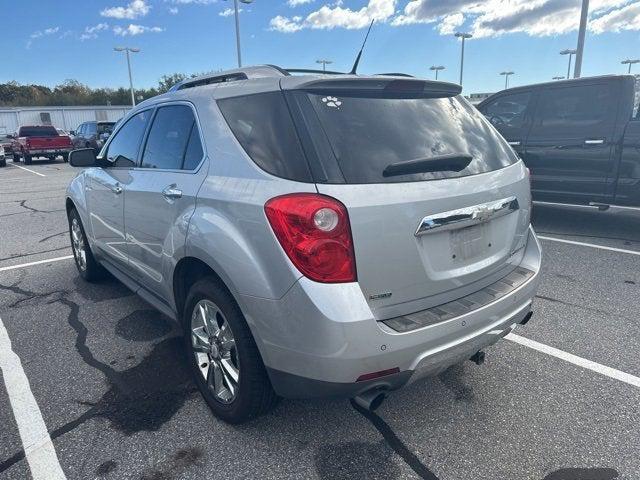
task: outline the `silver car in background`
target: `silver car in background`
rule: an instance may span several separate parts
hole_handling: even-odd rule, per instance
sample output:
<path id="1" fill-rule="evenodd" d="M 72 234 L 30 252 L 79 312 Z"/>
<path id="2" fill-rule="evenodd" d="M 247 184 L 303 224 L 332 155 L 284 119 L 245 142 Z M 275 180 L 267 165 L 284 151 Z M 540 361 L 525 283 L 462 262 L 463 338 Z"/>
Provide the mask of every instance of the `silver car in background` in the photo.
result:
<path id="1" fill-rule="evenodd" d="M 66 202 L 73 250 L 80 276 L 93 282 L 107 270 L 182 327 L 196 384 L 215 414 L 228 422 L 239 423 L 269 410 L 278 398 L 345 397 L 374 409 L 389 391 L 473 357 L 480 363 L 482 350 L 528 320 L 539 277 L 541 249 L 530 224 L 530 189 L 527 169 L 500 135 L 461 95 L 458 85 L 394 76 L 318 75 L 293 76 L 278 67 L 259 66 L 187 80 L 168 93 L 140 103 L 119 124 L 96 158 L 91 149 L 73 151 L 70 164 L 84 168 L 68 187 Z"/>

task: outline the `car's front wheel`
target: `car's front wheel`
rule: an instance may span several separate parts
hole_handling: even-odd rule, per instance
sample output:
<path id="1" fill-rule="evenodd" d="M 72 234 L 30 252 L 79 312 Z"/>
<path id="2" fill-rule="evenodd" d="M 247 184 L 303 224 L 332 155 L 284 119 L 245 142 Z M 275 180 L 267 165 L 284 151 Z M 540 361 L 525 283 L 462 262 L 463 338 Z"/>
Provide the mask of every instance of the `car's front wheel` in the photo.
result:
<path id="1" fill-rule="evenodd" d="M 70 237 L 75 263 L 79 273 L 83 279 L 89 282 L 93 282 L 103 278 L 105 272 L 103 267 L 97 262 L 91 250 L 79 215 L 76 209 L 72 208 L 68 213 L 68 217 Z"/>
<path id="2" fill-rule="evenodd" d="M 24 154 L 23 157 L 23 161 L 25 165 L 31 165 L 32 163 L 32 156 L 27 154 Z"/>
<path id="3" fill-rule="evenodd" d="M 269 411 L 277 402 L 277 398 L 272 388 L 266 371 L 254 340 L 241 311 L 229 293 L 214 278 L 204 278 L 193 285 L 188 295 L 184 315 L 186 347 L 189 353 L 189 360 L 197 386 L 214 414 L 223 420 L 235 424 L 244 422 Z"/>
<path id="4" fill-rule="evenodd" d="M 21 155 L 17 152 L 13 152 L 12 159 L 13 162 L 19 162 L 21 161 L 20 156 Z"/>

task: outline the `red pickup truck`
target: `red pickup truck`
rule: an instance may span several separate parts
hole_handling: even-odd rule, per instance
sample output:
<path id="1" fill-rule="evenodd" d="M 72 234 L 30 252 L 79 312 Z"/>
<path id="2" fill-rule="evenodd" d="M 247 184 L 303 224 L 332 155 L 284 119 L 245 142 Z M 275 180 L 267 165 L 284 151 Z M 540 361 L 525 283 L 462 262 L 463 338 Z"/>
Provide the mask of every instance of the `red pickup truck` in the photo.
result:
<path id="1" fill-rule="evenodd" d="M 54 126 L 21 126 L 12 142 L 13 158 L 14 163 L 22 158 L 25 164 L 31 164 L 33 158 L 42 157 L 46 157 L 53 161 L 58 156 L 62 156 L 63 161 L 67 162 L 69 153 L 73 148 L 70 137 L 66 135 L 60 135 Z"/>

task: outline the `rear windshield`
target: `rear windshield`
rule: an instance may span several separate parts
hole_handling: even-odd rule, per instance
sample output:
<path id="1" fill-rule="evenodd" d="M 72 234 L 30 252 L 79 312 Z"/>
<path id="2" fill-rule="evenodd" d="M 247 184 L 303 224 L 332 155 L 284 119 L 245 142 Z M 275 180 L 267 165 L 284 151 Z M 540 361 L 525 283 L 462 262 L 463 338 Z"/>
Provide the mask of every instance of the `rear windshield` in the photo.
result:
<path id="1" fill-rule="evenodd" d="M 334 95 L 309 93 L 308 98 L 328 139 L 346 183 L 381 183 L 415 181 L 460 177 L 493 171 L 515 163 L 518 159 L 509 146 L 474 107 L 457 97 L 445 98 L 398 98 Z M 472 156 L 472 162 L 460 172 L 448 171 L 406 174 L 388 177 L 381 175 L 386 167 L 395 163 L 437 157 L 450 154 L 460 154 Z"/>
<path id="2" fill-rule="evenodd" d="M 59 136 L 58 132 L 55 127 L 49 126 L 35 126 L 31 127 L 21 127 L 19 131 L 19 137 L 50 137 Z"/>
<path id="3" fill-rule="evenodd" d="M 110 134 L 112 133 L 114 128 L 115 122 L 111 123 L 98 123 L 97 126 L 97 133 L 99 134 L 106 133 Z"/>

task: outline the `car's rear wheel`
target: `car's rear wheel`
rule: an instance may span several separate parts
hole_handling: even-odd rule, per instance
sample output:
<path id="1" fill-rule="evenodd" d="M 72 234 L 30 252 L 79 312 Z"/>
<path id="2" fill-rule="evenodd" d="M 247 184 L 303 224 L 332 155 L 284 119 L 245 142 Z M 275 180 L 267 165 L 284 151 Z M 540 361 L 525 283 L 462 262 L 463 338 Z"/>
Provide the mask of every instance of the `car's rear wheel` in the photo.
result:
<path id="1" fill-rule="evenodd" d="M 32 163 L 32 156 L 27 154 L 24 154 L 23 159 L 24 164 L 27 165 L 31 165 Z"/>
<path id="2" fill-rule="evenodd" d="M 68 155 L 68 153 L 64 153 L 63 155 L 62 153 L 62 159 L 64 163 L 68 162 L 69 153 Z"/>
<path id="3" fill-rule="evenodd" d="M 12 161 L 15 162 L 20 162 L 20 154 L 17 152 L 13 152 L 13 156 Z"/>
<path id="4" fill-rule="evenodd" d="M 80 218 L 77 210 L 74 208 L 69 211 L 68 217 L 70 237 L 75 263 L 79 273 L 83 279 L 89 282 L 96 281 L 104 277 L 105 270 L 96 260 L 91 250 Z"/>
<path id="5" fill-rule="evenodd" d="M 188 294 L 184 315 L 185 339 L 190 365 L 197 385 L 201 393 L 215 415 L 225 421 L 234 424 L 241 423 L 267 412 L 276 404 L 277 400 L 254 340 L 241 311 L 229 293 L 214 278 L 204 278 L 193 285 Z"/>
<path id="6" fill-rule="evenodd" d="M 4 156 L 1 160 L 0 158 L 0 167 L 6 167 L 6 159 Z"/>

